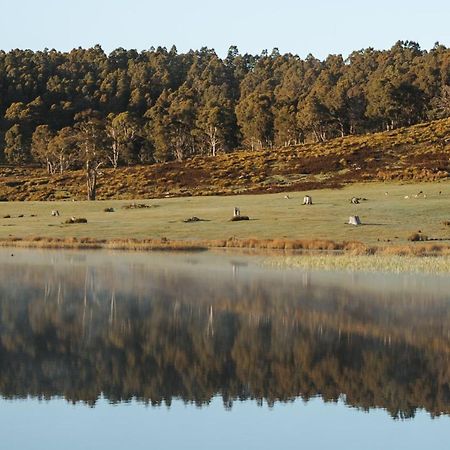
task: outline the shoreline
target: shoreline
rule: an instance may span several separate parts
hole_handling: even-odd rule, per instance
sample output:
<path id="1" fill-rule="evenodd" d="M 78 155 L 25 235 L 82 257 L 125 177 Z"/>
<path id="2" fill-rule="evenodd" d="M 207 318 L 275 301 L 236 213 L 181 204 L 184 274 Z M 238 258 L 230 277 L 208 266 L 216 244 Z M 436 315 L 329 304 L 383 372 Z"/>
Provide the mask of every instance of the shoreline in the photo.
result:
<path id="1" fill-rule="evenodd" d="M 306 254 L 310 252 L 322 252 L 332 256 L 331 252 L 336 255 L 359 256 L 387 256 L 432 257 L 436 258 L 450 256 L 450 244 L 445 244 L 429 242 L 414 243 L 403 245 L 369 245 L 356 241 L 346 241 L 340 242 L 331 240 L 319 239 L 304 240 L 286 239 L 237 238 L 219 239 L 193 239 L 189 240 L 160 238 L 137 239 L 133 238 L 107 239 L 99 239 L 87 237 L 80 238 L 74 237 L 56 238 L 35 236 L 25 237 L 10 237 L 0 239 L 0 247 L 40 248 L 45 249 L 100 249 L 138 251 L 205 251 L 215 249 L 273 250 Z"/>
<path id="2" fill-rule="evenodd" d="M 189 253 L 202 252 L 243 254 L 247 256 L 262 258 L 261 265 L 282 270 L 327 271 L 338 272 L 400 274 L 449 276 L 450 272 L 450 245 L 423 244 L 385 247 L 370 247 L 358 242 L 310 241 L 297 241 L 241 239 L 189 241 L 160 239 L 123 239 L 101 240 L 89 238 L 47 238 L 31 237 L 29 238 L 20 238 L 0 239 L 0 248 L 9 249 L 60 250 L 74 250 L 89 251 L 102 250 L 135 253 L 158 252 Z"/>

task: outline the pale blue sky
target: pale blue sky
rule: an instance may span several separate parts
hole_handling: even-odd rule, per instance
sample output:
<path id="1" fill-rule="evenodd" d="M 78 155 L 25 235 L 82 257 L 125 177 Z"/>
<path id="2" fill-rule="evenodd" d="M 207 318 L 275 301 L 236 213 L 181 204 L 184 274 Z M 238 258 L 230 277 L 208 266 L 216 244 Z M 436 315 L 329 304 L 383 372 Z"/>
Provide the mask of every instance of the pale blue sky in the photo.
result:
<path id="1" fill-rule="evenodd" d="M 330 53 L 342 53 L 346 55 L 353 50 L 367 47 L 388 48 L 398 40 L 413 40 L 419 42 L 423 48 L 431 48 L 437 40 L 450 47 L 450 2 L 446 0 L 377 0 L 368 2 L 353 0 L 271 0 L 224 0 L 219 2 L 212 0 L 173 1 L 128 0 L 2 0 L 0 12 L 0 49 L 22 48 L 41 49 L 46 47 L 67 50 L 77 46 L 88 47 L 98 43 L 108 52 L 118 47 L 142 49 L 160 45 L 170 47 L 175 44 L 180 52 L 205 46 L 214 48 L 223 57 L 230 45 L 237 45 L 241 52 L 259 53 L 264 49 L 279 48 L 281 52 L 296 53 L 303 57 L 310 53 L 322 58 Z"/>

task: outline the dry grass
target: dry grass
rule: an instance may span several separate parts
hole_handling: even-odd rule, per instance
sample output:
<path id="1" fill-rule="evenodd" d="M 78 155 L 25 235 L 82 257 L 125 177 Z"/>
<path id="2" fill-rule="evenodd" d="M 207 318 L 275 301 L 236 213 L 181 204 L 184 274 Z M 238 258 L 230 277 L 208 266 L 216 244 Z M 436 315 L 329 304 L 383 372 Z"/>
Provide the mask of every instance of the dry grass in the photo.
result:
<path id="1" fill-rule="evenodd" d="M 38 237 L 16 238 L 10 238 L 0 239 L 0 247 L 19 247 L 57 249 L 109 249 L 133 251 L 171 250 L 176 251 L 195 251 L 211 249 L 241 249 L 264 250 L 277 250 L 290 253 L 299 252 L 311 256 L 311 252 L 321 252 L 327 256 L 340 256 L 345 255 L 349 257 L 370 256 L 379 257 L 394 256 L 427 258 L 441 256 L 450 257 L 450 245 L 438 244 L 433 244 L 401 246 L 367 246 L 359 242 L 338 242 L 327 240 L 296 240 L 274 239 L 242 239 L 232 238 L 221 240 L 194 240 L 144 239 L 110 239 L 76 238 L 48 238 Z"/>
<path id="2" fill-rule="evenodd" d="M 53 238 L 31 237 L 25 238 L 14 238 L 0 239 L 0 247 L 7 247 L 37 248 L 44 249 L 108 249 L 134 251 L 160 251 L 164 250 L 183 251 L 192 251 L 205 250 L 208 248 L 200 243 L 179 241 L 172 241 L 164 239 L 148 239 L 144 240 L 130 239 L 122 239 L 104 240 L 89 238 Z"/>
<path id="3" fill-rule="evenodd" d="M 305 190 L 341 187 L 349 183 L 365 181 L 436 181 L 448 179 L 450 172 L 450 118 L 387 132 L 360 136 L 350 136 L 320 144 L 307 144 L 293 147 L 252 152 L 240 151 L 215 157 L 197 157 L 181 162 L 105 170 L 99 181 L 98 199 L 129 199 L 157 198 L 202 195 L 224 195 Z M 83 171 L 77 171 L 51 177 L 41 169 L 0 168 L 0 200 L 32 201 L 73 199 L 80 200 L 85 198 L 85 183 Z"/>

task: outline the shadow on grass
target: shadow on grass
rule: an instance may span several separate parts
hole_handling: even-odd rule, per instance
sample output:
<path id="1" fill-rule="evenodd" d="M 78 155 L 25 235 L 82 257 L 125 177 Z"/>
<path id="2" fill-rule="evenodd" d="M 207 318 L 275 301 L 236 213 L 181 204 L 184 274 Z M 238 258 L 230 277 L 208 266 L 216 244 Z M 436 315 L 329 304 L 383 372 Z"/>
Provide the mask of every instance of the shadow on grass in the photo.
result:
<path id="1" fill-rule="evenodd" d="M 389 224 L 379 223 L 364 223 L 360 226 L 386 226 Z"/>

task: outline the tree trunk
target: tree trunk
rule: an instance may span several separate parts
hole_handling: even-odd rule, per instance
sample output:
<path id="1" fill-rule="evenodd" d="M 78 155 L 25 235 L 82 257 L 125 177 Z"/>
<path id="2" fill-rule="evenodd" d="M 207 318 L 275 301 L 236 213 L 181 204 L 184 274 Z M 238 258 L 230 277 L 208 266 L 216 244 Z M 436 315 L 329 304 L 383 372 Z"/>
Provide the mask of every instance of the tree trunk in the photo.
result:
<path id="1" fill-rule="evenodd" d="M 91 166 L 89 160 L 86 164 L 87 187 L 87 199 L 88 201 L 92 201 L 96 199 L 97 176 L 97 170 Z"/>
<path id="2" fill-rule="evenodd" d="M 210 126 L 207 132 L 207 135 L 209 139 L 209 143 L 211 150 L 211 155 L 215 157 L 217 153 L 217 145 L 219 144 L 217 136 L 217 127 Z"/>
<path id="3" fill-rule="evenodd" d="M 114 142 L 113 143 L 113 149 L 111 162 L 114 169 L 117 169 L 118 165 L 119 153 L 119 145 L 116 141 Z"/>

